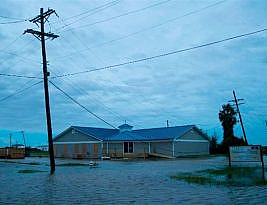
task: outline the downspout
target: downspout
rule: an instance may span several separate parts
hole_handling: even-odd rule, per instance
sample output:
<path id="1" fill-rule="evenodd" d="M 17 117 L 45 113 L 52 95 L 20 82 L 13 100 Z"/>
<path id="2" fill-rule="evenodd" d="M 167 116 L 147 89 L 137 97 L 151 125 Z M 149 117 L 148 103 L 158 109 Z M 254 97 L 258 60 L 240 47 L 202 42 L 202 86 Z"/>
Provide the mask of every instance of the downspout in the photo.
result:
<path id="1" fill-rule="evenodd" d="M 151 145 L 149 141 L 149 153 L 151 153 Z"/>
<path id="2" fill-rule="evenodd" d="M 103 141 L 101 141 L 101 159 L 104 159 L 102 158 L 103 156 Z"/>
<path id="3" fill-rule="evenodd" d="M 107 142 L 106 151 L 106 155 L 109 156 L 109 152 L 108 141 Z"/>
<path id="4" fill-rule="evenodd" d="M 172 156 L 174 157 L 175 156 L 175 152 L 174 139 L 172 145 L 173 145 L 172 148 Z"/>

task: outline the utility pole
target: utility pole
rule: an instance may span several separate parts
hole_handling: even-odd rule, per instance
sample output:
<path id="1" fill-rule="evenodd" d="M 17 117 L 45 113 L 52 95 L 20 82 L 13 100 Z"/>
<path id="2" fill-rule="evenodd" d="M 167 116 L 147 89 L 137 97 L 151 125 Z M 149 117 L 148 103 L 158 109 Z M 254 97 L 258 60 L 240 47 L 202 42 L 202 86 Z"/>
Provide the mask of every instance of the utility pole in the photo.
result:
<path id="1" fill-rule="evenodd" d="M 9 136 L 10 140 L 10 149 L 12 145 L 12 134 L 10 132 Z"/>
<path id="2" fill-rule="evenodd" d="M 26 150 L 26 143 L 25 136 L 25 132 L 23 131 L 21 131 L 24 143 L 25 148 Z"/>
<path id="3" fill-rule="evenodd" d="M 50 166 L 50 173 L 53 174 L 55 170 L 55 163 L 53 147 L 52 134 L 51 116 L 50 113 L 49 95 L 48 86 L 48 79 L 49 73 L 47 70 L 47 64 L 45 46 L 45 37 L 51 38 L 54 39 L 58 37 L 60 37 L 59 36 L 52 33 L 45 33 L 44 30 L 44 25 L 45 23 L 48 19 L 51 14 L 55 13 L 55 10 L 49 9 L 45 12 L 43 12 L 43 8 L 41 8 L 40 11 L 40 15 L 30 20 L 30 22 L 35 23 L 35 24 L 40 23 L 40 25 L 41 31 L 36 31 L 31 29 L 27 29 L 24 33 L 30 33 L 34 35 L 35 37 L 41 41 L 42 49 L 43 69 L 44 86 L 45 96 L 46 118 L 47 116 L 47 126 L 48 140 L 49 146 Z"/>
<path id="4" fill-rule="evenodd" d="M 246 145 L 248 145 L 248 144 L 245 131 L 242 120 L 241 114 L 239 108 L 239 106 L 241 103 L 239 105 L 238 101 L 241 101 L 245 99 L 237 99 L 236 96 L 234 89 L 233 92 L 234 100 L 228 101 L 231 102 L 235 102 L 236 107 L 238 115 L 239 115 L 240 123 L 241 123 L 241 127 L 242 129 L 245 142 Z M 244 104 L 243 102 L 242 104 Z"/>
<path id="5" fill-rule="evenodd" d="M 27 156 L 26 151 L 26 143 L 24 131 L 21 131 L 24 142 L 24 148 L 25 156 Z"/>

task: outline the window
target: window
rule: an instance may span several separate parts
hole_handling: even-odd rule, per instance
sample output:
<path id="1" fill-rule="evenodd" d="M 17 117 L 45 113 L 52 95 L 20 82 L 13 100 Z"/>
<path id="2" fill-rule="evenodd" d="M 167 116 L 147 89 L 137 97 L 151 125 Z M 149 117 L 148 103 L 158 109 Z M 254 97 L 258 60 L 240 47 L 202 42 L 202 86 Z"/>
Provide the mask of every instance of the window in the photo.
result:
<path id="1" fill-rule="evenodd" d="M 124 153 L 133 153 L 133 142 L 124 142 Z"/>

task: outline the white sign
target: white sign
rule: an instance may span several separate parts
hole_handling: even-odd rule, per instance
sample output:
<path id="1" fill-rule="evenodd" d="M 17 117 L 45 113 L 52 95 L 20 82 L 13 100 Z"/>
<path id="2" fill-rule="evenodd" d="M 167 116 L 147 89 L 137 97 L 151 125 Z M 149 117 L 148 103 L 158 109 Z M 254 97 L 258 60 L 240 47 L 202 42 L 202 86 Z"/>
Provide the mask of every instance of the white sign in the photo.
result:
<path id="1" fill-rule="evenodd" d="M 251 146 L 235 146 L 229 147 L 230 157 L 230 162 L 233 163 L 237 162 L 239 164 L 245 162 L 243 163 L 256 162 L 262 162 L 261 150 L 261 146 L 257 145 L 253 145 Z"/>

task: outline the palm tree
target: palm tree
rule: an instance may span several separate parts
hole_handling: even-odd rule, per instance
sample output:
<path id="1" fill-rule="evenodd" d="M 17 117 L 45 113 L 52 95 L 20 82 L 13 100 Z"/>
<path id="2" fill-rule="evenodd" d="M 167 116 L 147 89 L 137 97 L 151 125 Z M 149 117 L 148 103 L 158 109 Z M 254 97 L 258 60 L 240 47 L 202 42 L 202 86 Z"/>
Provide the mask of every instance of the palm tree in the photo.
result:
<path id="1" fill-rule="evenodd" d="M 234 140 L 235 140 L 233 128 L 236 123 L 237 123 L 236 114 L 237 114 L 233 107 L 229 104 L 224 104 L 226 105 L 222 105 L 222 110 L 219 111 L 219 119 L 223 127 L 224 132 L 223 133 L 223 144 L 229 146 L 229 145 L 233 145 Z"/>

